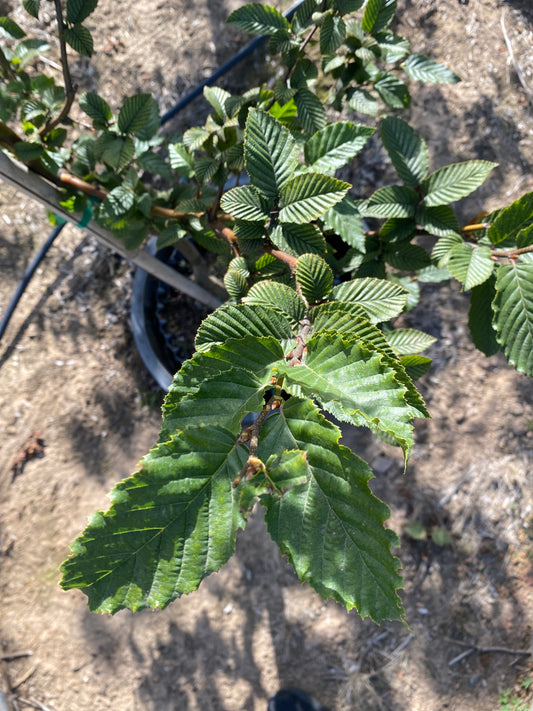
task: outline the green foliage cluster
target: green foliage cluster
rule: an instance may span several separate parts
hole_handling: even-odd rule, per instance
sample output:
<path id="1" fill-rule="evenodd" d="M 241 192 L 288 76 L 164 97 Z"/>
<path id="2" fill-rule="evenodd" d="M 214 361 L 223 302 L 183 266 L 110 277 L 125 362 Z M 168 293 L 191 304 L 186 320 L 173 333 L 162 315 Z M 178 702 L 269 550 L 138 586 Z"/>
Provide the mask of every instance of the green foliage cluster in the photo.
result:
<path id="1" fill-rule="evenodd" d="M 368 428 L 377 436 L 400 447 L 407 459 L 413 445 L 413 419 L 429 415 L 413 381 L 429 369 L 430 359 L 420 354 L 436 340 L 417 330 L 394 328 L 394 319 L 419 301 L 421 283 L 457 279 L 470 296 L 469 323 L 475 345 L 488 356 L 501 349 L 519 371 L 533 375 L 533 193 L 462 228 L 451 205 L 479 188 L 496 164 L 475 159 L 432 170 L 425 141 L 395 112 L 410 105 L 406 80 L 455 83 L 460 79 L 448 68 L 410 50 L 408 41 L 392 31 L 397 0 L 305 0 L 290 21 L 274 8 L 258 3 L 242 6 L 228 20 L 245 32 L 268 36 L 270 51 L 279 55 L 284 77 L 271 86 L 254 87 L 238 96 L 213 86 L 203 92 L 213 111 L 204 123 L 166 141 L 159 135 L 160 115 L 154 98 L 141 94 L 126 98 L 116 113 L 98 93 L 83 93 L 78 106 L 92 120 L 92 131 L 67 144 L 71 93 L 67 64 L 64 60 L 65 88 L 29 67 L 45 46 L 27 38 L 11 18 L 1 18 L 0 145 L 32 168 L 64 187 L 63 206 L 83 212 L 91 200 L 94 218 L 133 248 L 155 233 L 160 247 L 190 239 L 224 265 L 228 301 L 203 322 L 196 336 L 196 351 L 176 375 L 164 404 L 160 440 L 141 463 L 139 471 L 113 488 L 111 510 L 94 514 L 63 567 L 63 587 L 84 589 L 91 609 L 113 613 L 121 609 L 162 608 L 197 585 L 232 556 L 237 532 L 256 503 L 265 508 L 267 528 L 300 577 L 320 593 L 379 621 L 401 616 L 399 563 L 391 551 L 398 539 L 385 525 L 388 509 L 370 491 L 371 468 L 340 442 L 340 430 L 330 419 Z M 358 155 L 376 129 L 347 119 L 353 112 L 374 115 L 382 114 L 377 134 L 399 178 L 362 201 L 335 175 Z M 67 0 L 65 17 L 58 11 L 61 42 L 90 57 L 94 43 L 84 23 L 98 1 Z M 38 18 L 40 0 L 22 0 L 27 12 Z M 434 238 L 430 251 L 419 244 L 420 233 Z M 170 187 L 154 190 L 154 177 Z"/>

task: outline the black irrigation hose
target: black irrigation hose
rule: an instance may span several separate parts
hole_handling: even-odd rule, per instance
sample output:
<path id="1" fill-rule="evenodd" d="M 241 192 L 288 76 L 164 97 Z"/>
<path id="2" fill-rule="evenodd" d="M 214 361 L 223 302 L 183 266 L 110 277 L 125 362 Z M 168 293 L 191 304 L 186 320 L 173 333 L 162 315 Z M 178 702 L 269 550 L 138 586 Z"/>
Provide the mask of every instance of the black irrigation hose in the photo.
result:
<path id="1" fill-rule="evenodd" d="M 203 92 L 204 87 L 211 85 L 249 55 L 266 40 L 266 36 L 260 36 L 248 43 L 209 77 L 198 85 L 191 92 L 181 99 L 168 111 L 161 117 L 161 125 L 163 125 L 180 112 Z M 54 228 L 45 242 L 35 255 L 33 260 L 26 270 L 0 322 L 0 340 L 1 340 L 12 316 L 33 275 L 55 240 L 61 232 L 65 224 L 61 224 Z M 284 14 L 287 19 L 291 18 L 304 0 L 297 0 Z"/>
<path id="2" fill-rule="evenodd" d="M 60 234 L 66 223 L 56 226 L 42 246 L 38 250 L 29 266 L 27 268 L 0 322 L 0 341 L 3 336 L 10 320 L 29 282 L 55 240 Z"/>
<path id="3" fill-rule="evenodd" d="M 248 56 L 266 40 L 267 36 L 259 36 L 247 44 L 211 75 L 206 79 L 195 87 L 191 92 L 181 99 L 170 109 L 162 116 L 161 123 L 163 125 L 181 111 L 196 98 L 202 94 L 204 88 L 211 85 Z M 287 19 L 291 19 L 299 6 L 303 4 L 304 0 L 298 0 L 283 14 Z"/>

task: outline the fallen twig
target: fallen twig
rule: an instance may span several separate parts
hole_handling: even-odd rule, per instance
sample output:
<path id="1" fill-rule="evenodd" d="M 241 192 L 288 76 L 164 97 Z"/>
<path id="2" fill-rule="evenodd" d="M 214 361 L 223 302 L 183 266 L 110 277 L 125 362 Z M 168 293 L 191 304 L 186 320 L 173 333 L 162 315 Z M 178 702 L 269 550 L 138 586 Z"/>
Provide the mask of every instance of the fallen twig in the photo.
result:
<path id="1" fill-rule="evenodd" d="M 21 658 L 32 656 L 33 652 L 29 651 L 20 652 L 16 652 L 0 655 L 0 661 L 5 661 L 7 662 Z"/>
<path id="2" fill-rule="evenodd" d="M 476 652 L 480 654 L 491 653 L 500 653 L 526 657 L 528 656 L 532 656 L 532 650 L 523 650 L 507 648 L 508 647 L 494 646 L 484 647 L 473 643 L 469 643 L 458 640 L 449 639 L 448 641 L 459 646 L 467 647 L 469 649 L 457 656 L 448 663 L 450 667 L 455 665 L 472 654 Z"/>
<path id="3" fill-rule="evenodd" d="M 514 54 L 511 42 L 506 31 L 504 12 L 502 12 L 501 21 L 501 25 L 502 31 L 509 56 L 511 62 L 518 78 L 531 103 L 533 104 L 533 91 L 530 90 L 526 81 L 525 76 L 520 66 L 516 60 Z"/>

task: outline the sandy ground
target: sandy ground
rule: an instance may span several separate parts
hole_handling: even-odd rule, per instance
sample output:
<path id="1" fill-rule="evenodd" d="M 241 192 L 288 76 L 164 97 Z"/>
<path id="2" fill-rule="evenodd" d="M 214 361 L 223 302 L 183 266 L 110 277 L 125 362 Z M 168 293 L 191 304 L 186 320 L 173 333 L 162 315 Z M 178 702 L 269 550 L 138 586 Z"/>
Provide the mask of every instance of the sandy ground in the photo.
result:
<path id="1" fill-rule="evenodd" d="M 467 299 L 456 286 L 424 287 L 422 307 L 406 315 L 403 323 L 427 330 L 440 339 L 432 349 L 433 367 L 419 383 L 433 418 L 417 427 L 417 445 L 405 476 L 398 453 L 362 432 L 346 431 L 345 440 L 376 467 L 375 492 L 392 506 L 392 524 L 399 533 L 410 522 L 447 529 L 453 543 L 442 547 L 401 535 L 408 627 L 393 622 L 378 626 L 323 600 L 296 579 L 267 536 L 259 511 L 239 538 L 236 556 L 222 571 L 206 580 L 198 591 L 158 613 L 120 613 L 112 618 L 89 614 L 83 593 L 60 591 L 58 567 L 92 510 L 107 507 L 106 493 L 117 480 L 130 474 L 158 435 L 161 396 L 135 351 L 128 321 L 132 268 L 71 226 L 63 231 L 28 289 L 0 346 L 0 689 L 23 709 L 145 711 L 265 711 L 267 699 L 280 687 L 294 685 L 312 692 L 332 711 L 375 709 L 391 711 L 499 710 L 502 689 L 529 708 L 533 698 L 525 687 L 533 677 L 531 658 L 486 649 L 529 649 L 533 626 L 533 382 L 509 368 L 500 354 L 487 360 L 474 350 L 467 335 Z M 514 55 L 533 91 L 533 12 L 529 2 L 400 0 L 398 33 L 408 36 L 414 48 L 448 64 L 465 79 L 454 87 L 421 87 L 415 91 L 410 117 L 429 143 L 434 167 L 456 160 L 483 158 L 501 163 L 488 184 L 460 207 L 463 219 L 512 200 L 533 186 L 533 128 L 531 103 L 511 64 L 501 25 L 502 12 Z M 210 2 L 101 0 L 92 21 L 96 41 L 95 60 L 74 65 L 81 89 L 99 89 L 112 104 L 136 90 L 152 91 L 165 110 L 236 51 L 247 38 L 223 27 L 223 19 L 241 1 Z M 49 233 L 44 210 L 3 184 L 0 188 L 0 316 L 33 252 Z M 374 144 L 354 171 L 362 194 L 388 177 L 389 166 Z M 35 430 L 45 442 L 44 452 L 14 477 L 12 463 Z M 249 72 L 259 71 L 260 54 L 225 78 L 227 88 L 242 89 Z M 205 108 L 200 99 L 165 130 L 175 131 L 197 121 Z M 38 31 L 47 34 L 53 29 L 49 19 Z"/>

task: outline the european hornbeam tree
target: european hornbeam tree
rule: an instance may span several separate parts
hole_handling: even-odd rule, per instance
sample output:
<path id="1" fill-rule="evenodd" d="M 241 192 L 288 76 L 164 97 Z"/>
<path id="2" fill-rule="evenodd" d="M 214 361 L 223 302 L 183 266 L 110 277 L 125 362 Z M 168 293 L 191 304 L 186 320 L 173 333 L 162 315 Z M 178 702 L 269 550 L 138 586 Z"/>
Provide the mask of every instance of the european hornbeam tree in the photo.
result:
<path id="1" fill-rule="evenodd" d="M 410 50 L 408 40 L 393 33 L 396 0 L 304 0 L 290 21 L 273 7 L 257 3 L 241 6 L 228 20 L 245 32 L 269 37 L 269 52 L 279 55 L 280 79 L 235 96 L 216 86 L 204 89 L 212 111 L 205 123 L 169 140 L 161 137 L 159 107 L 149 94 L 129 96 L 116 111 L 93 91 L 80 95 L 78 106 L 92 121 L 92 130 L 71 139 L 76 94 L 69 73 L 66 45 L 90 57 L 94 41 L 84 22 L 97 7 L 97 0 L 54 0 L 60 41 L 64 86 L 39 71 L 36 61 L 45 48 L 8 17 L 0 18 L 0 143 L 4 151 L 62 189 L 62 208 L 86 214 L 134 249 L 155 233 L 159 246 L 176 245 L 190 258 L 196 280 L 214 290 L 209 264 L 224 270 L 225 302 L 203 321 L 196 336 L 195 352 L 177 372 L 164 402 L 160 437 L 135 474 L 113 487 L 109 511 L 95 513 L 62 567 L 64 589 L 82 588 L 93 611 L 114 613 L 121 609 L 163 608 L 220 568 L 234 553 L 236 536 L 256 504 L 265 507 L 267 529 L 300 578 L 322 594 L 377 621 L 401 617 L 399 561 L 391 551 L 398 537 L 384 525 L 390 512 L 368 487 L 372 472 L 367 462 L 339 442 L 341 431 L 334 421 L 368 428 L 378 437 L 402 448 L 406 461 L 413 445 L 413 419 L 429 416 L 413 382 L 429 368 L 430 359 L 420 354 L 436 340 L 421 331 L 395 327 L 395 318 L 418 302 L 420 283 L 458 279 L 470 300 L 469 324 L 475 345 L 488 356 L 501 349 L 518 371 L 533 374 L 533 193 L 461 227 L 451 205 L 479 187 L 496 165 L 477 159 L 431 169 L 425 141 L 397 113 L 411 102 L 406 80 L 455 83 L 460 79 L 445 66 Z M 381 142 L 397 173 L 398 183 L 379 188 L 367 199 L 358 199 L 350 185 L 334 176 L 360 152 L 373 133 Z M 353 116 L 378 116 L 379 130 L 355 122 Z M 21 0 L 28 13 L 38 18 L 41 0 Z M 419 244 L 421 233 L 434 239 L 430 251 Z"/>

